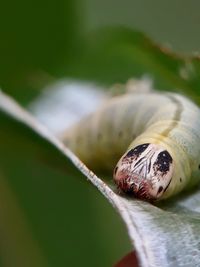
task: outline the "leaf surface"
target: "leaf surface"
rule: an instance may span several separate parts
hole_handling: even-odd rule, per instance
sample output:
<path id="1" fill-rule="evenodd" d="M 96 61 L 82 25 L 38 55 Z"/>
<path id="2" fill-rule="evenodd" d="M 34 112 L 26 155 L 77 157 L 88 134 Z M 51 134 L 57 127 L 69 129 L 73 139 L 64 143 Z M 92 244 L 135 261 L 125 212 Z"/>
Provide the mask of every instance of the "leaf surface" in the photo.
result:
<path id="1" fill-rule="evenodd" d="M 81 173 L 96 186 L 99 190 L 107 199 L 117 211 L 126 225 L 131 242 L 137 253 L 137 256 L 142 267 L 154 267 L 161 266 L 165 267 L 180 266 L 198 266 L 200 263 L 200 251 L 199 247 L 200 241 L 200 225 L 199 220 L 200 220 L 198 204 L 199 202 L 199 191 L 194 194 L 179 197 L 168 202 L 164 202 L 156 206 L 145 202 L 132 199 L 116 194 L 112 184 L 104 181 L 98 177 L 90 170 L 69 150 L 62 144 L 57 137 L 41 124 L 30 114 L 9 97 L 1 93 L 0 103 L 1 109 L 12 117 L 21 122 L 29 127 L 42 137 L 53 145 L 64 157 L 68 158 Z M 71 170 L 77 172 L 75 168 L 70 165 Z M 54 159 L 56 160 L 56 154 Z"/>
<path id="2" fill-rule="evenodd" d="M 125 223 L 132 246 L 136 251 L 137 257 L 142 267 L 179 267 L 200 266 L 200 213 L 200 192 L 199 188 L 187 194 L 180 195 L 173 199 L 155 205 L 118 195 L 111 181 L 101 179 L 85 166 L 71 151 L 67 149 L 53 133 L 27 111 L 5 94 L 0 93 L 1 123 L 0 139 L 1 159 L 0 173 L 1 185 L 1 203 L 0 208 L 3 220 L 0 226 L 0 231 L 5 236 L 1 240 L 1 266 L 8 266 L 74 266 L 80 265 L 79 257 L 83 265 L 98 266 L 110 266 L 127 252 L 131 250 L 127 240 L 126 232 L 120 222 L 119 218 L 103 199 L 96 200 L 98 194 L 87 185 L 87 179 L 94 185 L 113 206 Z M 127 81 L 131 77 L 147 76 L 153 79 L 157 88 L 168 90 L 178 90 L 189 95 L 200 104 L 199 93 L 200 62 L 198 57 L 185 57 L 177 55 L 156 45 L 142 34 L 125 29 L 112 29 L 92 35 L 84 42 L 83 49 L 78 55 L 70 58 L 70 65 L 65 74 L 70 77 L 92 81 L 105 85 Z M 32 101 L 35 94 L 30 90 L 25 94 L 19 90 L 14 93 L 9 89 L 21 103 Z M 49 101 L 49 94 L 44 97 Z M 97 209 L 100 200 L 101 208 Z M 101 257 L 100 252 L 106 257 Z M 106 234 L 102 239 L 102 233 Z M 115 248 L 111 252 L 110 247 Z"/>

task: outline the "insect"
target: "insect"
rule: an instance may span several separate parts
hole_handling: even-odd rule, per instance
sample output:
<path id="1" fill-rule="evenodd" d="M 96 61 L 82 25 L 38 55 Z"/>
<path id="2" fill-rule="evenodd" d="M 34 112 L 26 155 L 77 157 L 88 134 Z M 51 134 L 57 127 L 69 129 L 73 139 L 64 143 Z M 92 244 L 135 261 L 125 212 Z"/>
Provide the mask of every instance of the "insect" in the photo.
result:
<path id="1" fill-rule="evenodd" d="M 197 184 L 200 180 L 200 110 L 194 103 L 185 97 L 176 93 L 168 92 L 159 92 L 151 89 L 147 90 L 140 90 L 141 84 L 136 82 L 131 86 L 134 88 L 138 86 L 138 90 L 113 97 L 106 101 L 95 113 L 91 114 L 65 132 L 62 137 L 64 143 L 87 165 L 93 169 L 100 168 L 106 170 L 114 169 L 113 179 L 118 188 L 123 192 L 131 194 L 135 197 L 149 201 L 153 201 L 167 198 L 176 194 L 184 189 Z"/>

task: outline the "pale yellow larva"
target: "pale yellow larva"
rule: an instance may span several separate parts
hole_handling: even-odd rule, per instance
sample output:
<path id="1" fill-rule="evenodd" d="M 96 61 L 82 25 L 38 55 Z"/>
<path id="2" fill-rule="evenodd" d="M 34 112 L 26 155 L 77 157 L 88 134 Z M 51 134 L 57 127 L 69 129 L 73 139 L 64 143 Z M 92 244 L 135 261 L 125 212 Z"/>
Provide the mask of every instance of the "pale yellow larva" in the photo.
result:
<path id="1" fill-rule="evenodd" d="M 198 107 L 185 97 L 175 93 L 162 93 L 153 91 L 151 92 L 126 94 L 114 97 L 108 101 L 93 114 L 83 119 L 73 127 L 65 132 L 63 136 L 63 140 L 70 149 L 87 165 L 92 169 L 114 169 L 114 181 L 121 190 L 125 192 L 131 193 L 135 196 L 149 201 L 167 198 L 181 191 L 190 185 L 197 184 L 200 180 L 200 111 Z"/>

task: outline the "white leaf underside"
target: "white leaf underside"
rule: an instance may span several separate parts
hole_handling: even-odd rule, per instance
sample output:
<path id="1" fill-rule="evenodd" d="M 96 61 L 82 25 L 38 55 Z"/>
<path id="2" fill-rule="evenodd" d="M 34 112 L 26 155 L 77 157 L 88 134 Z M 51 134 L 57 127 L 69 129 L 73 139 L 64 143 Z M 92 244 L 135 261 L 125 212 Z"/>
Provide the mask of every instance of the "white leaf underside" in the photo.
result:
<path id="1" fill-rule="evenodd" d="M 0 109 L 19 121 L 27 125 L 41 136 L 52 144 L 66 156 L 99 190 L 108 200 L 117 211 L 122 218 L 126 225 L 131 242 L 136 251 L 139 260 L 142 267 L 183 267 L 200 266 L 200 190 L 186 195 L 179 196 L 171 200 L 159 203 L 159 207 L 146 202 L 141 201 L 116 194 L 112 189 L 113 185 L 110 186 L 98 177 L 81 162 L 49 129 L 38 121 L 35 117 L 4 93 L 0 92 Z"/>

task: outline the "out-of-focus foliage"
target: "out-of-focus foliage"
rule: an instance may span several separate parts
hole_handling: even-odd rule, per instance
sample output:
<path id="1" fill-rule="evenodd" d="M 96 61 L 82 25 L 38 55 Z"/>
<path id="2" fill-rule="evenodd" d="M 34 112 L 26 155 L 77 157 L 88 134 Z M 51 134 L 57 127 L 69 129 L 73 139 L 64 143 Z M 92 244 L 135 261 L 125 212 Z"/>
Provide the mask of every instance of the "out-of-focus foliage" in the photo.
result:
<path id="1" fill-rule="evenodd" d="M 21 101 L 25 101 L 37 93 L 37 90 L 42 87 L 45 83 L 50 81 L 59 75 L 66 73 L 71 60 L 79 50 L 80 38 L 79 24 L 80 18 L 77 13 L 77 2 L 61 0 L 55 1 L 51 0 L 38 1 L 40 0 L 30 1 L 20 0 L 18 1 L 5 1 L 1 3 L 1 10 L 0 23 L 1 27 L 0 36 L 0 56 L 1 60 L 0 71 L 0 86 L 9 93 L 20 99 Z"/>
<path id="2" fill-rule="evenodd" d="M 169 90 L 179 89 L 191 95 L 198 95 L 199 91 L 200 78 L 200 59 L 197 57 L 185 57 L 174 53 L 168 49 L 157 45 L 143 34 L 129 29 L 121 28 L 111 28 L 98 31 L 94 34 L 91 34 L 88 39 L 87 48 L 82 59 L 73 66 L 74 73 L 79 77 L 90 79 L 109 85 L 120 82 L 126 82 L 131 77 L 140 77 L 144 75 L 150 76 L 155 82 L 155 86 L 160 90 L 164 89 Z"/>
<path id="3" fill-rule="evenodd" d="M 83 266 L 111 266 L 130 249 L 128 239 L 123 226 L 117 215 L 111 207 L 95 189 L 91 186 L 70 161 L 63 157 L 51 144 L 44 140 L 28 128 L 5 115 L 1 112 L 0 117 L 1 126 L 0 135 L 0 212 L 1 216 L 0 231 L 1 238 L 0 243 L 0 266 L 7 267 L 26 267 Z"/>
<path id="4" fill-rule="evenodd" d="M 85 34 L 85 20 L 84 16 L 86 9 L 83 1 L 68 1 L 60 0 L 55 3 L 54 1 L 29 1 L 22 0 L 12 3 L 6 2 L 2 3 L 0 21 L 2 29 L 0 33 L 1 40 L 0 47 L 0 56 L 1 60 L 0 73 L 0 86 L 20 101 L 25 103 L 33 98 L 44 85 L 60 77 L 64 77 L 68 76 L 93 80 L 99 83 L 109 85 L 120 82 L 124 82 L 131 77 L 137 77 L 145 74 L 151 76 L 159 89 L 180 89 L 188 93 L 193 94 L 192 89 L 198 93 L 200 72 L 200 64 L 198 58 L 185 57 L 176 55 L 164 48 L 160 48 L 139 32 L 135 32 L 130 29 L 120 28 L 116 29 L 112 28 L 99 31 L 98 30 L 91 34 Z"/>
<path id="5" fill-rule="evenodd" d="M 120 220 L 100 195 L 85 182 L 81 174 L 53 147 L 31 131 L 3 114 L 1 114 L 0 145 L 0 215 L 1 219 L 0 228 L 1 239 L 0 244 L 0 265 L 9 267 L 46 266 L 110 266 L 130 248 L 125 232 Z M 191 96 L 200 103 L 199 95 L 200 81 L 200 63 L 199 58 L 178 56 L 156 45 L 141 33 L 123 28 L 101 30 L 94 33 L 85 34 L 84 7 L 84 2 L 76 0 L 40 1 L 29 1 L 21 0 L 9 2 L 5 1 L 1 4 L 0 29 L 0 56 L 1 60 L 0 71 L 0 87 L 24 105 L 31 101 L 45 85 L 61 77 L 69 77 L 93 81 L 108 86 L 114 83 L 123 82 L 132 77 L 149 76 L 153 78 L 158 89 L 179 90 Z"/>
<path id="6" fill-rule="evenodd" d="M 103 26 L 114 25 L 122 25 L 127 27 L 134 28 L 142 32 L 148 33 L 151 38 L 158 43 L 164 44 L 176 51 L 191 54 L 192 52 L 199 53 L 200 41 L 199 28 L 200 18 L 199 16 L 200 2 L 195 0 L 190 1 L 186 0 L 161 1 L 159 0 L 150 1 L 146 0 L 126 0 L 122 1 L 110 0 L 111 1 L 103 0 L 85 0 L 87 7 L 87 17 L 86 26 L 88 30 L 99 28 Z"/>
<path id="7" fill-rule="evenodd" d="M 120 196 L 113 191 L 113 183 L 108 181 L 104 182 L 93 173 L 74 155 L 65 146 L 51 131 L 49 131 L 25 110 L 20 107 L 14 100 L 1 93 L 0 98 L 0 109 L 18 120 L 28 125 L 52 144 L 68 158 L 73 162 L 75 167 L 89 179 L 102 193 L 119 213 L 123 219 L 128 229 L 128 234 L 137 253 L 138 258 L 142 267 L 148 267 L 153 266 L 158 267 L 187 266 L 199 266 L 200 260 L 199 239 L 200 225 L 199 206 L 200 198 L 199 190 L 189 192 L 189 194 L 183 194 L 165 202 L 160 203 L 159 208 L 149 203 L 124 196 Z M 15 265 L 24 266 L 30 265 L 29 262 L 34 266 L 46 266 L 45 260 L 40 251 L 40 247 L 46 247 L 47 243 L 39 238 L 44 235 L 45 231 L 41 232 L 36 240 L 41 241 L 36 245 L 24 218 L 29 218 L 29 211 L 35 217 L 31 219 L 32 226 L 39 215 L 32 210 L 33 206 L 28 206 L 28 210 L 24 209 L 30 201 L 30 194 L 23 199 L 24 204 L 18 209 L 17 201 L 12 194 L 11 187 L 7 186 L 7 181 L 17 181 L 15 172 L 12 179 L 9 169 L 12 165 L 10 163 L 7 165 L 2 164 L 2 170 L 8 175 L 5 183 L 3 178 L 1 182 L 2 188 L 1 194 L 2 200 L 2 229 L 6 242 L 2 252 L 4 263 L 11 266 L 14 257 Z M 26 163 L 36 155 L 40 163 L 47 162 L 52 166 L 57 166 L 60 170 L 64 170 L 57 154 L 48 152 L 48 158 L 43 158 L 40 153 L 35 153 L 36 145 L 32 151 L 30 147 L 31 140 L 28 140 L 28 153 L 23 154 L 29 157 L 22 162 L 28 165 L 28 169 L 27 173 L 30 178 L 24 182 L 25 175 L 19 178 L 23 180 L 21 186 L 18 180 L 14 186 L 15 190 L 20 192 L 19 199 L 24 195 L 24 191 L 31 193 L 29 188 L 24 187 L 32 181 L 30 173 L 31 166 Z M 4 135 L 2 135 L 2 141 L 6 140 L 8 135 L 7 130 L 12 122 L 2 114 L 2 119 L 1 123 Z M 16 140 L 12 140 L 11 145 L 11 149 L 18 150 L 23 148 L 24 142 L 29 133 L 21 131 L 20 138 L 24 140 L 21 146 L 15 145 Z M 66 161 L 64 165 L 67 168 L 68 178 L 72 175 L 76 179 L 76 169 L 73 169 L 70 163 Z M 37 184 L 32 193 L 35 195 L 38 191 L 39 181 L 34 177 L 40 173 L 32 171 L 34 175 L 33 179 Z M 39 203 L 36 207 L 40 212 L 43 201 L 41 198 Z M 48 207 L 41 213 L 45 215 L 52 202 L 48 200 Z M 47 184 L 46 182 L 43 192 L 48 198 Z M 71 204 L 74 205 L 75 197 L 73 193 Z M 3 143 L 2 147 L 4 152 L 4 147 L 9 148 L 9 146 Z M 64 227 L 63 229 L 66 235 L 69 229 Z M 64 188 L 68 187 L 67 180 L 65 180 Z M 41 227 L 45 221 L 44 217 L 39 226 Z M 26 210 L 26 216 L 23 216 L 22 210 Z M 14 124 L 16 130 L 19 126 L 16 122 Z M 99 241 L 97 232 L 95 232 L 97 238 L 95 243 Z M 52 183 L 57 186 L 58 179 Z M 89 229 L 89 234 L 91 231 L 91 225 L 88 223 Z M 108 217 L 106 217 L 106 223 L 101 224 L 107 226 L 107 221 Z M 59 215 L 56 221 L 60 224 Z M 33 161 L 33 169 L 37 166 Z M 48 259 L 52 262 L 52 258 L 48 255 Z M 56 192 L 57 187 L 55 187 L 52 192 Z M 79 214 L 80 205 L 76 211 Z M 28 257 L 22 257 L 25 252 Z M 8 252 L 12 257 L 7 258 Z M 67 263 L 66 258 L 61 262 Z M 106 235 L 104 242 L 110 235 Z M 121 249 L 117 241 L 117 248 Z M 58 229 L 53 227 L 57 234 Z M 38 145 L 40 140 L 35 140 Z M 17 132 L 11 131 L 11 135 Z M 26 172 L 24 165 L 22 170 Z M 106 215 L 104 209 L 102 209 L 104 215 Z M 16 224 L 13 228 L 13 220 Z M 93 261 L 89 258 L 89 264 Z M 13 157 L 6 157 L 7 160 Z M 85 238 L 84 242 L 89 243 Z M 52 162 L 51 157 L 55 157 Z M 82 174 L 78 176 L 82 179 Z M 38 201 L 39 194 L 36 195 Z M 20 190 L 18 188 L 18 183 L 20 186 Z M 58 214 L 55 211 L 53 215 Z M 6 161 L 2 158 L 3 163 Z M 42 167 L 41 163 L 38 167 Z M 76 263 L 74 260 L 72 264 Z"/>

